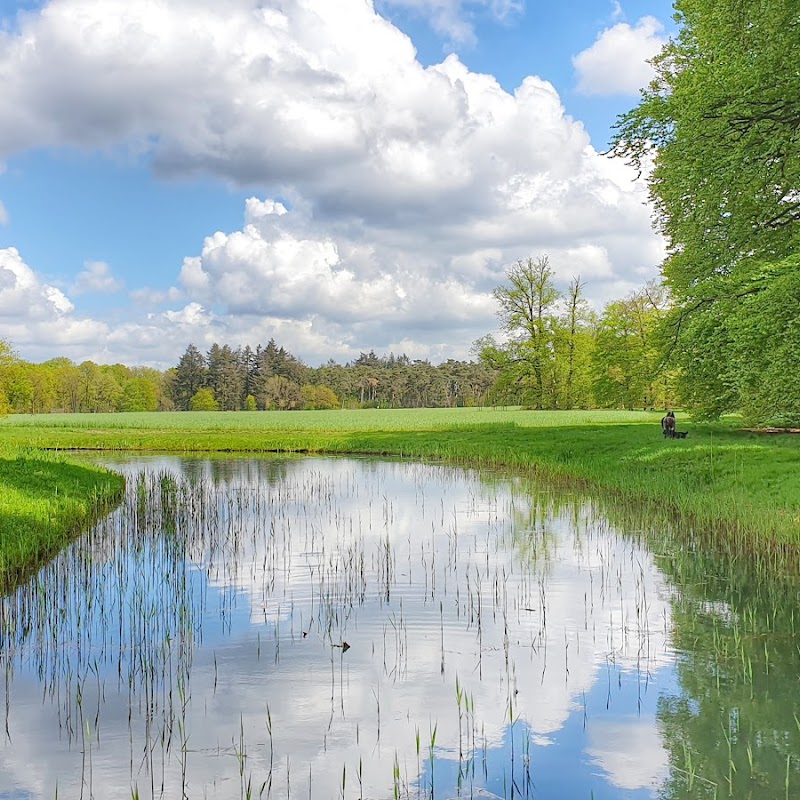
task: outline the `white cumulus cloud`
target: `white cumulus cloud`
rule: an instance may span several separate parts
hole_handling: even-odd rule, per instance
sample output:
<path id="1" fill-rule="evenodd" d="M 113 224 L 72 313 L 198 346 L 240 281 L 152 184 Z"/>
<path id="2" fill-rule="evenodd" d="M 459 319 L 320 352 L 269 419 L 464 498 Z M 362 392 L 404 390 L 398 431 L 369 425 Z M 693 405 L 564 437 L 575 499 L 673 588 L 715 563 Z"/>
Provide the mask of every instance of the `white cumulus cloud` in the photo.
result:
<path id="1" fill-rule="evenodd" d="M 497 20 L 502 22 L 524 11 L 525 5 L 524 0 L 379 0 L 379 8 L 384 8 L 390 11 L 396 8 L 408 9 L 428 19 L 434 30 L 445 37 L 451 45 L 474 45 L 477 39 L 472 19 L 476 13 L 488 13 Z"/>
<path id="2" fill-rule="evenodd" d="M 85 269 L 79 273 L 72 288 L 72 292 L 77 295 L 91 293 L 104 294 L 116 292 L 123 288 L 124 282 L 113 275 L 110 266 L 104 261 L 90 261 L 85 263 Z"/>
<path id="3" fill-rule="evenodd" d="M 653 789 L 661 784 L 669 773 L 669 760 L 662 737 L 652 719 L 637 719 L 627 718 L 616 722 L 590 721 L 588 728 L 589 745 L 586 751 L 592 761 L 604 770 L 612 784 L 624 790 Z"/>
<path id="4" fill-rule="evenodd" d="M 240 230 L 209 231 L 159 289 L 140 285 L 131 291 L 132 307 L 95 323 L 106 330 L 104 359 L 172 365 L 189 341 L 252 344 L 273 338 L 310 363 L 346 358 L 365 349 L 406 351 L 413 357 L 467 357 L 473 340 L 496 326 L 491 293 L 515 259 L 547 253 L 561 286 L 580 273 L 595 306 L 620 296 L 654 275 L 663 256 L 663 242 L 652 232 L 645 188 L 628 167 L 596 153 L 582 124 L 566 114 L 557 90 L 548 82 L 530 75 L 511 93 L 491 75 L 474 73 L 454 54 L 427 68 L 417 60 L 413 42 L 364 0 L 285 0 L 280 5 L 234 0 L 222 5 L 201 0 L 52 0 L 39 11 L 22 16 L 13 30 L 0 31 L 0 160 L 34 147 L 70 147 L 89 150 L 129 147 L 148 156 L 158 175 L 212 177 L 231 185 L 253 187 Z M 109 290 L 115 279 L 106 266 L 88 265 L 71 292 Z M 463 15 L 478 9 L 501 16 L 515 12 L 516 2 L 432 3 Z M 56 339 L 38 341 L 36 353 L 60 354 Z M 30 330 L 15 345 L 34 341 Z M 643 20 L 635 30 L 656 30 Z"/>
<path id="5" fill-rule="evenodd" d="M 56 287 L 43 283 L 35 273 L 22 259 L 18 251 L 14 248 L 0 249 L 0 315 L 8 325 L 23 317 L 38 319 L 56 318 L 73 310 L 72 302 Z"/>
<path id="6" fill-rule="evenodd" d="M 573 62 L 578 82 L 577 87 L 580 92 L 589 95 L 635 95 L 650 82 L 655 73 L 649 62 L 661 49 L 667 41 L 662 23 L 654 17 L 645 16 L 634 26 L 622 21 L 604 30 L 592 45 L 575 56 Z"/>
<path id="7" fill-rule="evenodd" d="M 73 355 L 79 357 L 107 334 L 107 327 L 101 322 L 75 316 L 73 304 L 61 290 L 42 281 L 36 272 L 26 263 L 15 248 L 0 249 L 0 329 L 24 357 L 45 359 L 60 355 Z"/>

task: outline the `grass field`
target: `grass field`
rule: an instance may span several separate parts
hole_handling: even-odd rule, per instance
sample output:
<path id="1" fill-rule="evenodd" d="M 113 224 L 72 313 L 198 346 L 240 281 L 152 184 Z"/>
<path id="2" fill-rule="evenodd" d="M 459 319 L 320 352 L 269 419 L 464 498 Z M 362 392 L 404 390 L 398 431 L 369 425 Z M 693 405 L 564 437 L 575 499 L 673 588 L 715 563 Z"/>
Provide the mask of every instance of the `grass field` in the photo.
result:
<path id="1" fill-rule="evenodd" d="M 721 533 L 737 546 L 794 549 L 800 542 L 800 436 L 747 433 L 736 429 L 734 421 L 713 425 L 693 424 L 678 414 L 678 428 L 690 431 L 686 440 L 663 440 L 658 413 L 614 411 L 535 412 L 516 409 L 423 409 L 293 412 L 179 413 L 13 416 L 0 420 L 0 451 L 90 449 L 177 452 L 302 452 L 359 453 L 443 459 L 456 463 L 539 471 L 555 480 L 609 493 L 681 516 L 699 532 Z M 7 486 L 0 476 L 0 509 L 8 509 Z"/>
<path id="2" fill-rule="evenodd" d="M 70 463 L 63 458 L 45 453 L 18 453 L 14 456 L 6 450 L 0 460 L 0 591 L 6 591 L 61 549 L 87 521 L 115 503 L 121 495 L 125 483 L 119 476 L 87 466 Z"/>
<path id="3" fill-rule="evenodd" d="M 525 427 L 556 427 L 584 425 L 629 424 L 631 420 L 657 422 L 663 414 L 608 410 L 582 411 L 546 411 L 528 412 L 515 408 L 464 408 L 438 409 L 385 409 L 273 412 L 185 412 L 17 415 L 0 420 L 0 435 L 5 435 L 4 427 L 11 430 L 8 435 L 25 440 L 25 434 L 17 431 L 23 429 L 29 431 L 32 440 L 36 433 L 63 429 L 104 431 L 141 430 L 178 431 L 376 431 L 436 430 L 502 423 L 511 423 Z"/>

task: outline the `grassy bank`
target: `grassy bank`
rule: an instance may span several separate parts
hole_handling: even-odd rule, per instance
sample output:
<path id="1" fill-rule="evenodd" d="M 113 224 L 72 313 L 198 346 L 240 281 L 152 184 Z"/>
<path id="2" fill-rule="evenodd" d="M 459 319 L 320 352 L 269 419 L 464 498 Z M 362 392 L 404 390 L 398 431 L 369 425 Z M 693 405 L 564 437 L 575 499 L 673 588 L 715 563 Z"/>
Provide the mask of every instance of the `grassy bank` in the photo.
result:
<path id="1" fill-rule="evenodd" d="M 14 454 L 5 443 L 0 458 L 0 592 L 7 591 L 61 549 L 86 522 L 115 502 L 122 492 L 123 480 L 119 476 L 100 470 L 70 463 L 62 458 L 42 453 Z"/>
<path id="2" fill-rule="evenodd" d="M 760 543 L 780 549 L 800 542 L 800 436 L 759 434 L 737 430 L 732 424 L 705 425 L 685 424 L 679 414 L 678 428 L 690 430 L 686 440 L 664 440 L 660 434 L 659 414 L 613 411 L 547 412 L 477 409 L 429 409 L 310 412 L 198 413 L 14 416 L 0 422 L 2 440 L 20 446 L 59 449 L 77 448 L 177 452 L 239 452 L 284 451 L 385 454 L 446 459 L 454 462 L 537 470 L 553 478 L 611 492 L 636 502 L 655 504 L 690 519 L 697 528 L 720 531 L 740 543 Z"/>

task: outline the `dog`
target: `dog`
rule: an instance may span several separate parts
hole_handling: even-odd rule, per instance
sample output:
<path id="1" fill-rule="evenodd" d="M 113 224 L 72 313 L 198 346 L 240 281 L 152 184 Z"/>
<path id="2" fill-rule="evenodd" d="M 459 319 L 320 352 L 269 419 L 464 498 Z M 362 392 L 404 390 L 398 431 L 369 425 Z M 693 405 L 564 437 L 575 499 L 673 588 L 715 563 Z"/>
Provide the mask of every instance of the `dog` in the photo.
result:
<path id="1" fill-rule="evenodd" d="M 688 432 L 689 431 L 674 431 L 673 434 L 674 438 L 684 439 L 687 438 Z"/>

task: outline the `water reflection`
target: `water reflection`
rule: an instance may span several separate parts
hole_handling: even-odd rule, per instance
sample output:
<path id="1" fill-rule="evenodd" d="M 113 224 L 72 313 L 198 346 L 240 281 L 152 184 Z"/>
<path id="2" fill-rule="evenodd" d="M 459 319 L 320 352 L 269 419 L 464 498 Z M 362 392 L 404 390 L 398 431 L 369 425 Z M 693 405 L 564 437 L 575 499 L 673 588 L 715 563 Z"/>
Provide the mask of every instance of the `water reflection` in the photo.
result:
<path id="1" fill-rule="evenodd" d="M 693 797 L 719 779 L 715 773 L 681 783 L 676 756 L 683 729 L 703 710 L 686 692 L 688 659 L 675 657 L 673 607 L 688 614 L 645 546 L 616 527 L 588 501 L 535 491 L 526 482 L 433 466 L 354 460 L 292 459 L 212 460 L 153 458 L 116 463 L 130 476 L 125 504 L 0 606 L 6 741 L 0 752 L 0 797 L 168 797 L 463 797 L 614 798 Z M 681 617 L 678 627 L 682 650 L 690 651 L 688 623 Z"/>
<path id="2" fill-rule="evenodd" d="M 669 798 L 734 797 L 775 800 L 800 797 L 800 698 L 797 691 L 800 678 L 800 582 L 790 571 L 766 574 L 742 558 L 721 560 L 700 552 L 679 552 L 661 560 L 665 572 L 682 587 L 674 602 L 674 639 L 683 656 L 676 666 L 681 691 L 670 693 L 659 699 L 658 716 L 672 767 L 663 795 Z"/>

